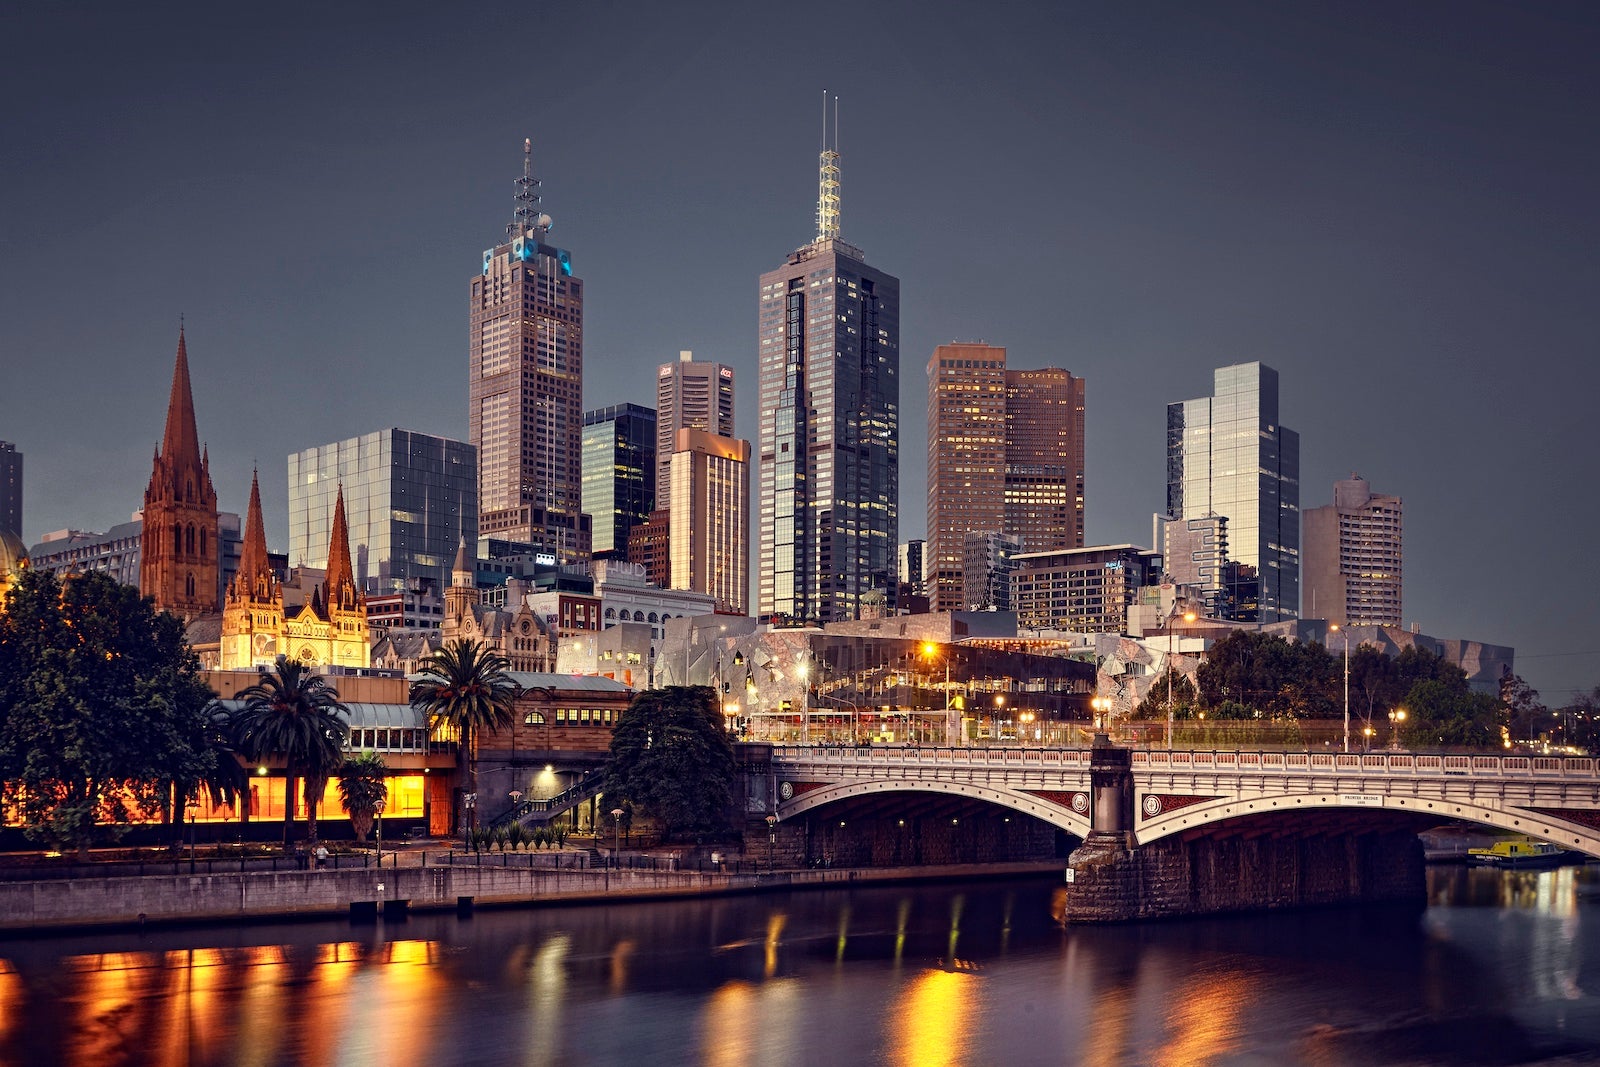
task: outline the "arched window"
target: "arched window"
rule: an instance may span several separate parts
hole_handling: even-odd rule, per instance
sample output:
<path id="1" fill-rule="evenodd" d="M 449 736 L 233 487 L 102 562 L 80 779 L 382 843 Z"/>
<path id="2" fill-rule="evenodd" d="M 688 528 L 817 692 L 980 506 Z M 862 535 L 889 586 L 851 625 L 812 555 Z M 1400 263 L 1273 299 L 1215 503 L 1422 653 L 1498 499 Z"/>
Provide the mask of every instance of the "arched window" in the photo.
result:
<path id="1" fill-rule="evenodd" d="M 194 498 L 194 490 L 192 477 L 186 481 L 185 498 L 186 502 L 193 502 Z"/>
<path id="2" fill-rule="evenodd" d="M 645 616 L 643 612 L 639 610 L 635 610 L 633 614 L 633 621 L 638 622 L 645 622 Z"/>
<path id="3" fill-rule="evenodd" d="M 616 611 L 614 607 L 609 607 L 605 610 L 605 614 L 604 616 L 606 620 L 615 620 L 616 616 Z"/>
<path id="4" fill-rule="evenodd" d="M 655 624 L 661 621 L 656 612 L 649 613 L 647 621 L 653 624 Z"/>
<path id="5" fill-rule="evenodd" d="M 191 572 L 186 579 L 186 595 L 192 599 L 195 595 L 196 588 L 194 576 Z"/>
<path id="6" fill-rule="evenodd" d="M 205 557 L 208 553 L 208 538 L 206 529 L 203 526 L 200 530 L 199 540 L 200 556 Z"/>
<path id="7" fill-rule="evenodd" d="M 545 724 L 545 717 L 543 713 L 539 712 L 528 712 L 525 717 L 524 723 L 529 726 Z"/>
<path id="8" fill-rule="evenodd" d="M 195 527 L 191 524 L 186 528 L 185 547 L 185 553 L 191 556 L 195 554 Z"/>
<path id="9" fill-rule="evenodd" d="M 173 537 L 172 550 L 174 555 L 182 555 L 182 525 L 175 522 L 172 527 Z"/>

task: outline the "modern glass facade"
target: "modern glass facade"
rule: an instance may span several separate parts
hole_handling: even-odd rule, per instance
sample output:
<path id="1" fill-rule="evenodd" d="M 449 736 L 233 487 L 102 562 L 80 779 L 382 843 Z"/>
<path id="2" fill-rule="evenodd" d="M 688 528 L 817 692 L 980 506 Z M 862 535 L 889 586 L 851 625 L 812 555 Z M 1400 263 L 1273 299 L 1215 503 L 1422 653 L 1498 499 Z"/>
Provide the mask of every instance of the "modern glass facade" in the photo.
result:
<path id="1" fill-rule="evenodd" d="M 758 612 L 797 622 L 825 622 L 857 619 L 862 598 L 874 590 L 885 594 L 892 612 L 897 594 L 898 507 L 899 279 L 864 264 L 861 251 L 836 238 L 819 238 L 760 279 L 759 342 L 760 566 Z"/>
<path id="2" fill-rule="evenodd" d="M 355 580 L 369 594 L 428 587 L 439 593 L 449 586 L 451 569 L 461 537 L 476 545 L 478 533 L 477 467 L 471 444 L 396 428 L 392 428 L 289 455 L 290 564 L 320 569 L 325 566 L 336 496 L 342 482 Z"/>
<path id="3" fill-rule="evenodd" d="M 582 434 L 582 511 L 591 517 L 592 552 L 595 558 L 626 558 L 629 534 L 633 527 L 645 523 L 654 508 L 657 452 L 657 411 L 629 403 L 586 412 Z"/>
<path id="4" fill-rule="evenodd" d="M 1167 516 L 1170 520 L 1226 516 L 1228 560 L 1256 569 L 1260 584 L 1259 607 L 1246 613 L 1258 618 L 1239 620 L 1271 622 L 1299 617 L 1299 436 L 1279 423 L 1279 379 L 1276 371 L 1258 361 L 1216 369 L 1213 396 L 1168 405 L 1167 465 L 1168 469 Z"/>

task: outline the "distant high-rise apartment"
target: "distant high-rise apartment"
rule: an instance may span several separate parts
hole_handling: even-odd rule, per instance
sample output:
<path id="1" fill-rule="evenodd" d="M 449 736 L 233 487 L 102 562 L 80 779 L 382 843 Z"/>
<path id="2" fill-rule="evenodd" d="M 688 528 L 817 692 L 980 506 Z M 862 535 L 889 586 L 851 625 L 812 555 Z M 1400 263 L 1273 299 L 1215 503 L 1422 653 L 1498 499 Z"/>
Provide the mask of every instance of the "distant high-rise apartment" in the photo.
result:
<path id="1" fill-rule="evenodd" d="M 628 561 L 643 568 L 643 579 L 657 588 L 666 589 L 671 583 L 670 509 L 666 507 L 659 507 L 651 512 L 646 522 L 637 525 L 630 531 L 628 545 Z"/>
<path id="2" fill-rule="evenodd" d="M 587 559 L 590 549 L 590 526 L 581 509 L 581 444 L 583 368 L 583 286 L 574 274 L 569 252 L 546 243 L 552 220 L 540 211 L 539 180 L 532 176 L 531 143 L 525 141 L 523 176 L 517 180 L 516 208 L 505 242 L 483 252 L 481 272 L 471 281 L 469 327 L 469 436 L 477 455 L 479 482 L 479 534 L 539 545 L 566 561 Z"/>
<path id="3" fill-rule="evenodd" d="M 341 485 L 354 581 L 363 592 L 382 593 L 430 588 L 440 596 L 449 585 L 452 563 L 461 539 L 477 544 L 477 470 L 472 446 L 462 442 L 394 427 L 291 454 L 287 460 L 291 564 L 320 570 L 326 566 L 330 544 L 337 544 L 334 527 Z"/>
<path id="4" fill-rule="evenodd" d="M 1355 474 L 1334 484 L 1334 504 L 1304 511 L 1301 559 L 1304 578 L 1302 593 L 1303 611 L 1308 618 L 1322 618 L 1350 625 L 1402 625 L 1402 502 L 1399 497 L 1373 493 L 1367 480 Z"/>
<path id="5" fill-rule="evenodd" d="M 12 443 L 0 440 L 0 530 L 8 530 L 20 539 L 22 535 L 23 479 L 23 453 Z"/>
<path id="6" fill-rule="evenodd" d="M 729 438 L 734 437 L 734 371 L 722 363 L 693 362 L 691 350 L 682 350 L 677 361 L 660 364 L 658 371 L 654 493 L 664 508 L 670 499 L 670 466 L 678 429 L 693 429 Z"/>
<path id="7" fill-rule="evenodd" d="M 1082 546 L 1084 535 L 1084 381 L 1061 369 L 1009 370 L 1006 348 L 984 344 L 951 344 L 937 347 L 928 364 L 928 544 L 924 570 L 936 611 L 964 609 L 962 562 L 966 534 L 1001 531 L 1017 538 L 1024 553 Z"/>
<path id="8" fill-rule="evenodd" d="M 760 571 L 758 613 L 797 622 L 830 622 L 857 619 L 863 597 L 876 590 L 885 594 L 892 614 L 897 594 L 898 502 L 899 280 L 864 263 L 864 253 L 840 239 L 838 150 L 831 146 L 820 153 L 817 237 L 760 278 L 759 330 Z"/>
<path id="9" fill-rule="evenodd" d="M 1260 593 L 1253 606 L 1241 597 L 1235 610 L 1239 621 L 1275 622 L 1299 617 L 1299 436 L 1279 423 L 1279 381 L 1277 372 L 1263 363 L 1253 362 L 1216 369 L 1213 396 L 1169 404 L 1167 438 L 1167 518 L 1176 519 L 1226 517 L 1229 560 L 1254 570 Z"/>
<path id="10" fill-rule="evenodd" d="M 678 430 L 671 459 L 672 494 L 669 504 L 671 587 L 713 596 L 718 611 L 745 614 L 749 583 L 749 442 L 689 429 Z"/>
<path id="11" fill-rule="evenodd" d="M 647 521 L 656 501 L 657 412 L 650 408 L 628 403 L 586 412 L 582 437 L 582 511 L 591 517 L 592 553 L 596 559 L 627 559 L 629 534 L 632 528 Z"/>
<path id="12" fill-rule="evenodd" d="M 1136 604 L 1142 590 L 1160 584 L 1161 556 L 1155 552 L 1127 544 L 1021 554 L 1012 559 L 1012 606 L 1020 629 L 1058 629 L 1084 633 L 1126 633 L 1129 608 Z"/>

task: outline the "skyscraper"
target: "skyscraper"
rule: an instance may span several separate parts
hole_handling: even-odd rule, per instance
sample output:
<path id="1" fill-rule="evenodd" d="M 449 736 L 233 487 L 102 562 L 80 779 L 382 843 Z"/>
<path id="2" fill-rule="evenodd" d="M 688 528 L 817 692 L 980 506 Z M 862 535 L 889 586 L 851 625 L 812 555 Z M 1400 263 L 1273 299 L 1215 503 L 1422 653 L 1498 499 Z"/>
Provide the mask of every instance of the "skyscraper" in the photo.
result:
<path id="1" fill-rule="evenodd" d="M 656 414 L 657 418 L 655 496 L 664 508 L 670 499 L 670 465 L 678 429 L 693 429 L 729 438 L 734 437 L 734 373 L 731 367 L 719 363 L 693 362 L 691 351 L 682 350 L 676 362 L 662 363 L 658 369 Z"/>
<path id="2" fill-rule="evenodd" d="M 669 504 L 671 588 L 703 593 L 713 597 L 719 611 L 745 614 L 749 587 L 749 442 L 690 429 L 678 430 L 671 460 L 672 495 Z"/>
<path id="3" fill-rule="evenodd" d="M 183 330 L 181 325 L 163 439 L 153 459 L 153 468 L 143 501 L 140 561 L 140 594 L 154 598 L 156 609 L 167 611 L 187 621 L 220 609 L 220 551 L 216 494 L 209 472 L 208 454 L 199 441 Z"/>
<path id="4" fill-rule="evenodd" d="M 291 565 L 325 568 L 341 489 L 349 527 L 345 551 L 353 551 L 353 578 L 364 592 L 383 593 L 426 587 L 441 595 L 448 586 L 454 554 L 462 537 L 477 543 L 477 470 L 473 448 L 465 443 L 395 427 L 294 453 L 287 458 Z"/>
<path id="5" fill-rule="evenodd" d="M 928 544 L 924 568 L 935 611 L 963 610 L 966 606 L 962 573 L 965 537 L 970 534 L 1005 534 L 1017 539 L 1023 553 L 1082 547 L 1084 534 L 1084 381 L 1059 368 L 1024 370 L 1008 368 L 1006 348 L 979 343 L 937 346 L 928 364 Z"/>
<path id="6" fill-rule="evenodd" d="M 626 402 L 585 413 L 582 437 L 582 511 L 591 517 L 593 557 L 627 559 L 629 534 L 633 527 L 647 521 L 656 501 L 657 453 L 657 412 L 650 408 Z"/>
<path id="7" fill-rule="evenodd" d="M 1303 513 L 1302 563 L 1304 582 L 1302 597 L 1306 617 L 1327 619 L 1349 625 L 1402 625 L 1402 502 L 1399 497 L 1372 493 L 1369 482 L 1354 473 L 1350 479 L 1335 482 L 1333 505 L 1308 509 Z"/>
<path id="8" fill-rule="evenodd" d="M 8 530 L 20 539 L 22 534 L 23 476 L 23 454 L 10 442 L 0 441 L 0 530 Z"/>
<path id="9" fill-rule="evenodd" d="M 547 243 L 552 220 L 540 211 L 539 180 L 532 176 L 531 142 L 525 142 L 523 176 L 517 180 L 516 208 L 507 241 L 483 252 L 481 273 L 472 279 L 469 322 L 469 438 L 477 453 L 479 481 L 479 535 L 535 544 L 568 561 L 586 559 L 590 550 L 589 522 L 582 513 L 580 455 L 583 372 L 583 287 L 573 273 L 570 253 Z"/>
<path id="10" fill-rule="evenodd" d="M 865 264 L 863 252 L 840 239 L 837 144 L 821 151 L 816 238 L 760 278 L 759 325 L 760 578 L 757 612 L 801 623 L 855 620 L 863 597 L 874 590 L 886 594 L 891 613 L 897 591 L 898 508 L 899 282 L 895 277 Z"/>
<path id="11" fill-rule="evenodd" d="M 1240 621 L 1274 622 L 1299 617 L 1299 436 L 1279 423 L 1279 383 L 1277 371 L 1256 361 L 1214 370 L 1214 396 L 1169 404 L 1167 440 L 1167 518 L 1172 519 L 1226 517 L 1228 560 L 1255 569 L 1259 587 L 1258 607 L 1239 609 Z"/>

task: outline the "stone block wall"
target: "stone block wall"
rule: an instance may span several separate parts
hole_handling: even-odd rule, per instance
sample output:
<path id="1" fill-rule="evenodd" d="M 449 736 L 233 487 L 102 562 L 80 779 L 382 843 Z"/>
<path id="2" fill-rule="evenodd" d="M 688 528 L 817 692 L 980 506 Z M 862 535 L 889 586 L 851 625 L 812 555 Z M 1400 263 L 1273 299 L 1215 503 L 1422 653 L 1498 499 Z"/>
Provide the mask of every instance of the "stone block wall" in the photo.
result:
<path id="1" fill-rule="evenodd" d="M 1131 847 L 1126 835 L 1094 834 L 1069 857 L 1065 917 L 1068 922 L 1095 923 L 1343 903 L 1424 901 L 1425 893 L 1422 847 L 1414 832 L 1402 830 L 1344 835 L 1290 836 L 1199 836 L 1189 839 L 1169 838 L 1141 847 Z"/>

